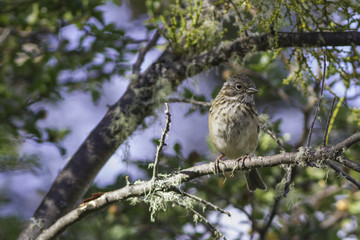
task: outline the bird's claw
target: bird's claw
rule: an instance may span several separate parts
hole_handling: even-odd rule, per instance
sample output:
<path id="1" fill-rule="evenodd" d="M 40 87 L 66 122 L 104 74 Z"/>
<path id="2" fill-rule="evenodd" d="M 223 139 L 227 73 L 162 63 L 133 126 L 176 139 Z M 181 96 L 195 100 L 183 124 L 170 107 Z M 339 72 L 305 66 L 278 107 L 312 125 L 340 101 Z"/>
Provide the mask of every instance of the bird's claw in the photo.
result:
<path id="1" fill-rule="evenodd" d="M 249 155 L 245 155 L 245 156 L 240 157 L 237 159 L 237 163 L 240 169 L 241 168 L 245 168 L 245 162 L 246 158 L 249 158 L 249 161 L 251 161 L 251 157 Z M 242 161 L 242 167 L 240 167 L 240 161 Z"/>
<path id="2" fill-rule="evenodd" d="M 215 174 L 218 175 L 220 174 L 220 163 L 224 164 L 225 165 L 222 160 L 222 159 L 224 156 L 223 154 L 219 156 L 219 158 L 218 156 L 214 162 L 214 164 Z"/>

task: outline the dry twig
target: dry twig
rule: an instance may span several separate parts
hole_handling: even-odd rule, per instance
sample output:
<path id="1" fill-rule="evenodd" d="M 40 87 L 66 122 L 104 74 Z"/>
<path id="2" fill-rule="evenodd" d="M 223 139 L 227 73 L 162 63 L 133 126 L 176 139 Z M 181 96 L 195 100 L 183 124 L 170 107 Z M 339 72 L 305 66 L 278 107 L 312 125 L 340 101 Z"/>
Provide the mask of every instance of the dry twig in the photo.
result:
<path id="1" fill-rule="evenodd" d="M 165 140 L 166 136 L 170 129 L 171 117 L 170 111 L 169 108 L 168 103 L 165 103 L 165 107 L 166 121 L 165 129 L 163 130 L 161 138 L 156 152 L 155 159 L 153 167 L 153 173 L 152 180 L 156 180 L 158 177 L 158 167 L 160 154 L 164 145 L 166 145 L 165 142 Z"/>
<path id="2" fill-rule="evenodd" d="M 352 183 L 359 189 L 360 189 L 360 183 L 358 182 L 348 174 L 346 173 L 340 168 L 336 166 L 330 162 L 325 163 L 330 166 L 334 171 L 338 173 L 344 177 Z"/>
<path id="3" fill-rule="evenodd" d="M 195 210 L 191 208 L 187 208 L 192 212 L 198 217 L 207 225 L 210 230 L 215 236 L 219 236 L 219 239 L 223 239 L 226 240 L 225 236 L 215 227 L 217 226 L 215 226 L 208 221 L 205 217 Z"/>
<path id="4" fill-rule="evenodd" d="M 199 106 L 206 107 L 211 107 L 211 102 L 198 101 L 193 99 L 177 98 L 169 98 L 168 97 L 167 102 L 172 103 L 188 103 Z"/>
<path id="5" fill-rule="evenodd" d="M 333 114 L 335 103 L 338 98 L 335 96 L 333 99 L 331 107 L 328 118 L 325 131 L 323 139 L 323 146 L 326 146 L 328 141 L 328 137 L 329 133 L 328 132 L 331 119 Z"/>
<path id="6" fill-rule="evenodd" d="M 325 82 L 326 72 L 326 53 L 324 49 L 324 63 L 323 72 L 323 76 L 321 84 L 321 91 L 320 91 L 318 103 L 316 108 L 315 111 L 313 119 L 311 125 L 308 135 L 307 143 L 306 146 L 308 147 L 310 146 L 312 134 L 314 126 L 317 116 L 319 109 L 320 111 L 321 101 L 323 97 L 323 94 Z"/>
<path id="7" fill-rule="evenodd" d="M 158 38 L 159 40 L 160 34 L 159 30 L 157 30 L 152 38 L 144 48 L 140 49 L 138 56 L 133 66 L 132 70 L 134 74 L 138 74 L 140 72 L 140 68 L 142 63 L 144 60 L 145 56 L 150 49 L 154 46 L 156 45 Z"/>
<path id="8" fill-rule="evenodd" d="M 221 213 L 228 215 L 230 218 L 231 214 L 229 212 L 217 206 L 212 203 L 194 195 L 181 190 L 177 188 L 173 188 L 172 190 L 178 193 L 186 196 L 205 205 L 214 209 L 215 210 L 220 212 Z"/>

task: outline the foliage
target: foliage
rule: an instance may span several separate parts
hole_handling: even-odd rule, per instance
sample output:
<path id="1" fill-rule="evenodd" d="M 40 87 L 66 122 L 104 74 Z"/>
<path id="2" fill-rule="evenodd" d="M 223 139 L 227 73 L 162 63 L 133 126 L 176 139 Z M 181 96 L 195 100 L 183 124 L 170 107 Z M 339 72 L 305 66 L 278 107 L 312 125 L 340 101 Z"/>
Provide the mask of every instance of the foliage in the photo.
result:
<path id="1" fill-rule="evenodd" d="M 2 136 L 0 140 L 2 147 L 6 143 L 11 143 L 6 152 L 0 151 L 0 169 L 5 170 L 4 162 L 11 158 L 14 165 L 18 157 L 15 152 L 23 138 L 30 139 L 40 143 L 45 142 L 56 143 L 61 153 L 65 155 L 65 150 L 60 143 L 70 131 L 69 129 L 58 129 L 54 127 L 45 129 L 38 126 L 38 121 L 47 118 L 47 107 L 51 107 L 51 104 L 61 100 L 65 92 L 74 91 L 81 91 L 90 92 L 94 102 L 98 101 L 101 95 L 101 85 L 115 74 L 122 74 L 124 70 L 126 44 L 132 40 L 124 38 L 124 30 L 116 29 L 114 25 L 105 23 L 100 8 L 104 3 L 100 1 L 80 1 L 25 1 L 2 1 L 0 21 L 0 52 L 0 76 L 0 119 Z M 78 31 L 81 37 L 75 45 L 70 42 L 63 32 L 72 27 L 72 31 Z"/>
<path id="2" fill-rule="evenodd" d="M 212 7 L 205 5 L 203 0 L 198 0 L 182 2 L 176 0 L 175 3 L 170 5 L 170 12 L 164 11 L 159 15 L 156 14 L 156 10 L 154 9 L 154 5 L 163 5 L 162 1 L 147 1 L 148 5 L 150 5 L 149 12 L 153 18 L 152 21 L 155 25 L 162 33 L 164 37 L 168 40 L 170 46 L 175 53 L 185 56 L 187 54 L 193 55 L 201 52 L 217 44 L 221 40 L 224 33 L 221 29 L 221 22 L 216 20 L 217 11 Z M 184 4 L 187 6 L 184 8 Z"/>

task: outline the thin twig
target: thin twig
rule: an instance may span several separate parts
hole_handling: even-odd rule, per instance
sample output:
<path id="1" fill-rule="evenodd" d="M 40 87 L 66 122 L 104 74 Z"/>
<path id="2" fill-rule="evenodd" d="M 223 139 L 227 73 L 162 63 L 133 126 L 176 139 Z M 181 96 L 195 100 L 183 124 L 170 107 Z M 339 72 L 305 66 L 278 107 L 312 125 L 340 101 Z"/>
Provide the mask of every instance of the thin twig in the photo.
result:
<path id="1" fill-rule="evenodd" d="M 212 203 L 205 200 L 197 196 L 181 190 L 177 188 L 173 188 L 172 190 L 180 194 L 184 195 L 201 203 L 209 207 L 213 208 L 213 209 L 229 216 L 229 217 L 231 216 L 230 212 L 227 211 L 217 206 Z"/>
<path id="2" fill-rule="evenodd" d="M 153 175 L 152 179 L 155 180 L 158 178 L 158 168 L 160 152 L 161 152 L 164 145 L 166 145 L 165 142 L 165 140 L 166 136 L 170 129 L 171 117 L 171 116 L 168 103 L 165 103 L 165 107 L 166 107 L 165 111 L 166 117 L 166 123 L 165 128 L 162 133 L 162 135 L 156 152 L 154 164 L 153 169 Z"/>
<path id="3" fill-rule="evenodd" d="M 348 180 L 353 183 L 356 187 L 360 189 L 360 183 L 356 181 L 356 180 L 346 173 L 340 168 L 329 162 L 325 163 L 330 166 L 335 172 L 339 173 Z"/>
<path id="4" fill-rule="evenodd" d="M 280 141 L 279 139 L 273 131 L 268 128 L 263 124 L 260 124 L 262 129 L 274 139 L 280 148 L 281 148 L 282 152 L 285 152 L 285 149 L 283 145 Z"/>
<path id="5" fill-rule="evenodd" d="M 342 152 L 349 148 L 353 145 L 357 143 L 359 143 L 360 139 L 360 131 L 357 131 L 357 132 L 353 134 L 344 140 L 336 144 L 335 146 L 331 147 L 331 150 L 339 151 L 343 151 Z"/>
<path id="6" fill-rule="evenodd" d="M 326 70 L 326 50 L 324 50 L 324 59 L 323 76 L 321 85 L 321 89 L 319 97 L 318 104 L 315 110 L 314 117 L 311 124 L 310 130 L 308 134 L 307 145 L 305 146 L 309 147 L 310 146 L 312 133 L 317 116 L 319 110 L 321 105 L 321 99 L 322 101 L 325 80 Z"/>
<path id="7" fill-rule="evenodd" d="M 259 231 L 260 237 L 261 240 L 264 240 L 267 232 L 269 229 L 275 216 L 277 215 L 281 200 L 281 195 L 280 197 L 276 198 L 271 212 L 269 216 L 268 220 L 265 226 Z"/>
<path id="8" fill-rule="evenodd" d="M 335 103 L 338 98 L 335 96 L 333 99 L 331 107 L 327 121 L 326 127 L 323 139 L 323 146 L 326 146 L 328 141 L 328 137 L 329 135 L 328 131 L 331 119 L 333 114 Z"/>
<path id="9" fill-rule="evenodd" d="M 286 197 L 290 189 L 291 182 L 292 180 L 292 176 L 293 166 L 290 165 L 288 168 L 287 173 L 287 180 L 285 184 L 284 190 L 283 197 Z M 261 128 L 275 140 L 280 148 L 281 148 L 282 152 L 286 152 L 286 151 L 283 145 L 278 138 L 274 132 L 268 128 L 263 124 L 261 124 Z"/>
<path id="10" fill-rule="evenodd" d="M 296 167 L 297 166 L 294 166 L 290 165 L 287 170 L 286 181 L 284 188 L 283 196 L 284 198 L 286 197 L 290 190 L 290 186 L 293 179 L 295 175 Z"/>
<path id="11" fill-rule="evenodd" d="M 350 214 L 350 212 L 349 211 L 345 211 L 337 210 L 337 211 L 327 218 L 322 221 L 320 225 L 321 228 L 324 229 L 328 229 L 332 227 L 333 225 L 338 223 L 345 218 L 347 218 Z"/>
<path id="12" fill-rule="evenodd" d="M 212 224 L 208 221 L 205 217 L 195 210 L 191 208 L 186 208 L 188 209 L 201 219 L 209 228 L 215 236 L 218 235 L 219 237 L 219 239 L 226 239 L 224 235 Z M 178 205 L 182 206 L 181 204 Z"/>
<path id="13" fill-rule="evenodd" d="M 250 236 L 250 239 L 252 240 L 254 237 L 256 231 L 258 232 L 259 230 L 258 223 L 256 219 L 255 209 L 256 207 L 254 198 L 254 194 L 252 193 L 250 193 L 250 205 L 251 207 L 250 218 L 252 230 L 253 230 Z"/>
<path id="14" fill-rule="evenodd" d="M 229 0 L 229 1 L 233 6 L 237 15 L 238 15 L 240 21 L 243 22 L 243 20 L 241 16 L 239 11 L 238 10 L 236 6 L 232 0 Z M 244 32 L 246 37 L 250 36 L 249 35 L 247 30 L 246 28 Z"/>
<path id="15" fill-rule="evenodd" d="M 343 156 L 340 156 L 341 159 L 338 161 L 343 164 L 347 167 L 355 171 L 360 173 L 360 164 L 349 159 Z"/>
<path id="16" fill-rule="evenodd" d="M 134 74 L 138 74 L 140 72 L 140 68 L 142 63 L 144 60 L 144 58 L 147 53 L 152 47 L 156 45 L 158 38 L 159 40 L 160 34 L 159 30 L 157 30 L 152 38 L 145 47 L 141 48 L 139 51 L 138 57 L 133 65 L 133 66 L 132 70 Z"/>
<path id="17" fill-rule="evenodd" d="M 306 198 L 301 201 L 297 202 L 294 207 L 297 207 L 304 204 L 314 207 L 318 205 L 319 203 L 320 202 L 328 198 L 342 190 L 342 188 L 336 185 L 331 185 L 320 191 Z"/>
<path id="18" fill-rule="evenodd" d="M 193 99 L 176 98 L 169 98 L 168 97 L 167 102 L 172 103 L 189 103 L 191 104 L 200 106 L 205 107 L 211 107 L 211 102 L 198 101 Z"/>

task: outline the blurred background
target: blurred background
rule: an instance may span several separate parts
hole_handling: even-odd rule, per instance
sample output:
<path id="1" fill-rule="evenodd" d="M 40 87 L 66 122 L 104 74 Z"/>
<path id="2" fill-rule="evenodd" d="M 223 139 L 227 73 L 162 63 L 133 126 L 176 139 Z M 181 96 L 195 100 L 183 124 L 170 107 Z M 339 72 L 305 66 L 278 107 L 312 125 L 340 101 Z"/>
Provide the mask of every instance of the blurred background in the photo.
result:
<path id="1" fill-rule="evenodd" d="M 171 9 L 170 2 L 142 0 L 130 1 L 78 1 L 0 1 L 0 36 L 0 102 L 0 239 L 15 239 L 24 223 L 30 218 L 61 169 L 104 115 L 110 105 L 116 102 L 125 91 L 132 77 L 130 69 L 136 59 L 139 48 L 143 47 L 155 33 L 157 24 L 161 25 L 160 16 Z M 264 127 L 271 130 L 285 146 L 286 151 L 294 151 L 305 144 L 308 130 L 319 94 L 324 64 L 324 49 L 304 49 L 292 48 L 251 54 L 244 59 L 230 59 L 227 63 L 188 78 L 168 97 L 210 102 L 216 95 L 225 79 L 231 74 L 244 73 L 253 79 L 259 91 L 255 98 Z M 298 167 L 291 191 L 277 208 L 278 214 L 272 223 L 266 239 L 301 239 L 306 237 L 324 239 L 357 239 L 360 196 L 351 184 L 334 174 L 330 169 Z M 231 218 L 211 210 L 202 213 L 229 239 L 252 239 L 260 236 L 256 231 L 267 222 L 280 190 L 276 188 L 283 181 L 288 166 L 260 169 L 269 191 L 248 193 L 241 173 L 224 177 L 208 176 L 187 184 L 183 189 L 231 211 Z M 146 232 L 146 239 L 209 239 L 211 234 L 204 223 L 195 223 L 190 212 L 179 207 L 170 206 L 166 211 L 157 213 L 155 222 L 150 222 L 150 213 L 145 203 L 139 203 L 139 207 L 130 206 L 130 202 L 113 206 L 78 223 L 63 234 L 59 239 L 138 239 Z M 337 96 L 329 144 L 337 143 L 360 129 L 360 95 L 358 46 L 329 48 L 326 52 L 327 67 L 324 97 L 314 130 L 312 146 L 321 144 L 333 97 Z M 208 108 L 180 102 L 170 104 L 172 122 L 160 164 L 161 172 L 168 173 L 205 162 L 213 161 L 219 155 L 208 142 Z M 157 144 L 165 124 L 164 106 L 156 110 L 155 115 L 148 118 L 116 152 L 99 173 L 85 198 L 93 192 L 114 190 L 125 185 L 125 176 L 129 176 L 131 181 L 149 179 L 152 173 L 147 164 L 153 162 Z M 269 31 L 251 18 L 260 13 L 261 7 L 257 1 L 218 1 L 204 1 L 203 12 L 216 6 L 221 13 L 223 33 L 221 41 L 230 41 L 239 36 Z M 359 31 L 359 9 L 349 0 L 349 8 L 332 16 L 333 4 L 325 6 L 328 16 L 321 18 L 325 23 L 307 16 L 295 25 L 297 14 L 287 15 L 288 7 L 280 7 L 286 23 L 274 26 L 280 31 L 300 31 L 300 22 L 317 32 L 325 27 Z M 280 148 L 272 138 L 263 131 L 260 135 L 257 155 L 272 155 L 280 152 Z M 145 70 L 163 51 L 169 39 L 161 35 L 156 48 L 150 49 L 140 69 Z M 312 1 L 297 5 L 314 14 L 321 14 L 316 4 Z M 358 144 L 347 153 L 349 158 L 359 160 L 360 149 Z M 245 30 L 237 25 L 238 20 L 247 23 Z M 359 173 L 347 170 L 354 178 L 359 179 Z M 201 2 L 185 1 L 184 6 Z M 269 6 L 268 12 L 276 11 Z M 324 196 L 316 196 L 319 191 Z"/>

